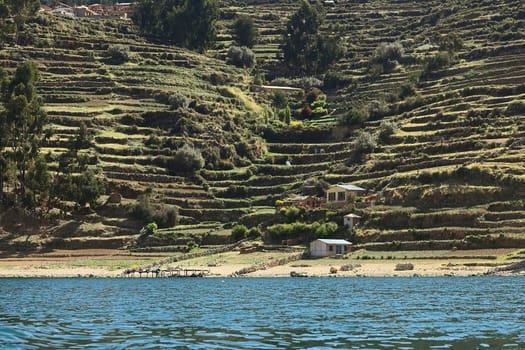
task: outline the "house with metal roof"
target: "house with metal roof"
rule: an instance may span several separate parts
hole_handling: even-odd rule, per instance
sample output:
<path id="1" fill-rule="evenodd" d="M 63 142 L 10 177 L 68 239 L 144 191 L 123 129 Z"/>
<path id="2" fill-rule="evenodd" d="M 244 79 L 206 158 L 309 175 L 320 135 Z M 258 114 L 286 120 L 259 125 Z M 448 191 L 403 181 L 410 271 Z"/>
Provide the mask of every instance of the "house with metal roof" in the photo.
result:
<path id="1" fill-rule="evenodd" d="M 347 203 L 349 199 L 358 195 L 366 193 L 366 189 L 350 184 L 338 184 L 330 187 L 326 190 L 326 204 L 330 206 L 341 206 Z"/>
<path id="2" fill-rule="evenodd" d="M 343 239 L 318 239 L 310 242 L 310 256 L 315 257 L 326 257 L 331 256 L 342 255 L 350 252 L 351 250 L 352 243 Z"/>

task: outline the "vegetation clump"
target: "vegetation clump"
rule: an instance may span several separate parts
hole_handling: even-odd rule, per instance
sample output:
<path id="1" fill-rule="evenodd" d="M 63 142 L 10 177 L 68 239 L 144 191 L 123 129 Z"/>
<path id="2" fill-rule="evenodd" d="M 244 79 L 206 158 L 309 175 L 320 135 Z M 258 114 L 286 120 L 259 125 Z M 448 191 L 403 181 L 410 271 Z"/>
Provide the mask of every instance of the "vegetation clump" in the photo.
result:
<path id="1" fill-rule="evenodd" d="M 258 35 L 258 31 L 255 25 L 252 17 L 245 15 L 239 15 L 233 24 L 233 37 L 235 42 L 237 46 L 245 46 L 248 48 L 253 48 L 257 41 Z"/>
<path id="2" fill-rule="evenodd" d="M 219 17 L 219 8 L 217 0 L 140 0 L 137 4 L 132 18 L 134 22 L 146 36 L 153 38 L 161 38 L 162 41 L 175 44 L 192 50 L 203 51 L 210 47 L 214 43 L 216 35 L 216 23 Z"/>
<path id="3" fill-rule="evenodd" d="M 238 47 L 240 46 L 231 46 L 227 54 L 227 63 L 240 67 L 250 68 L 254 67 L 256 63 L 256 59 L 255 55 L 252 50 L 248 47 L 244 46 Z"/>
<path id="4" fill-rule="evenodd" d="M 26 198 L 26 191 L 31 189 L 31 185 L 35 185 L 40 179 L 33 179 L 29 183 L 28 172 L 34 165 L 41 167 L 38 171 L 34 171 L 33 175 L 44 176 L 41 161 L 39 157 L 40 148 L 45 137 L 44 130 L 49 119 L 42 107 L 42 101 L 36 93 L 35 85 L 39 77 L 37 67 L 31 62 L 24 62 L 18 66 L 11 80 L 4 71 L 0 71 L 1 83 L 1 101 L 4 109 L 0 113 L 0 199 L 2 198 L 5 179 L 12 183 L 14 187 L 13 193 L 21 198 Z M 37 187 L 42 191 L 41 185 L 48 181 L 41 178 L 42 182 Z"/>
<path id="5" fill-rule="evenodd" d="M 391 72 L 402 60 L 404 56 L 404 50 L 403 45 L 397 41 L 392 43 L 382 43 L 377 47 L 373 56 L 371 60 L 371 64 L 377 64 L 381 65 L 383 72 Z"/>
<path id="6" fill-rule="evenodd" d="M 119 45 L 110 45 L 107 50 L 106 57 L 107 55 L 108 62 L 115 64 L 121 64 L 129 61 L 130 59 L 130 50 L 128 46 L 117 44 Z"/>
<path id="7" fill-rule="evenodd" d="M 343 56 L 344 50 L 342 45 L 338 38 L 330 36 L 324 35 L 320 32 L 320 28 L 325 19 L 325 14 L 323 9 L 318 3 L 312 4 L 306 1 L 303 1 L 298 11 L 291 16 L 287 24 L 287 27 L 284 33 L 281 46 L 282 48 L 284 61 L 290 68 L 299 70 L 300 72 L 314 74 L 321 73 L 327 70 L 329 66 Z"/>
<path id="8" fill-rule="evenodd" d="M 175 152 L 172 159 L 169 163 L 169 169 L 172 174 L 180 174 L 184 175 L 191 174 L 204 167 L 205 161 L 200 150 L 193 147 L 188 144 L 185 144 Z"/>

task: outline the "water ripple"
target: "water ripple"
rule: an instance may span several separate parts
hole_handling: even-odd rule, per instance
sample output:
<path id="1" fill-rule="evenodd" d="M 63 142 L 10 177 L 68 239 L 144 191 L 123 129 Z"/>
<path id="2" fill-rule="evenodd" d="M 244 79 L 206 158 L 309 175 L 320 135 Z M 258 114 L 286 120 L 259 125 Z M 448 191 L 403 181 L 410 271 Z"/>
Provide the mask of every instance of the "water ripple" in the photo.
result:
<path id="1" fill-rule="evenodd" d="M 339 349 L 525 349 L 525 337 L 521 331 L 525 316 L 521 306 L 524 279 L 520 277 L 474 278 L 363 278 L 333 279 L 319 278 L 297 279 L 141 279 L 5 279 L 0 281 L 0 294 L 6 296 L 0 304 L 0 344 L 2 349 L 46 349 L 53 348 L 88 349 Z"/>

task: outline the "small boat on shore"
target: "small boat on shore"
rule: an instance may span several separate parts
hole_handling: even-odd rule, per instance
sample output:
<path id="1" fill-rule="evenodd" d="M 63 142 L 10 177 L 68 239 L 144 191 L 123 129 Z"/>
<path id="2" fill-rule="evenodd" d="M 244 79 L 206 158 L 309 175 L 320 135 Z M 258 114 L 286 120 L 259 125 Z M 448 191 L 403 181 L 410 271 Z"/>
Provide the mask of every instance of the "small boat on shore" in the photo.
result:
<path id="1" fill-rule="evenodd" d="M 305 272 L 301 272 L 291 271 L 290 273 L 290 277 L 308 277 L 307 273 Z"/>

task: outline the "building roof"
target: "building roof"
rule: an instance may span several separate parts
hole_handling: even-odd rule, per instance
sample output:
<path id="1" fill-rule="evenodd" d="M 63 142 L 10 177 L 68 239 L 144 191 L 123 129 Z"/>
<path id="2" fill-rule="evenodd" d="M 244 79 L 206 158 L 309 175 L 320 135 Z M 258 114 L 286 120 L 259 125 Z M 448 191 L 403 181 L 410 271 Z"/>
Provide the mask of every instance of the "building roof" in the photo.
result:
<path id="1" fill-rule="evenodd" d="M 350 184 L 339 184 L 335 186 L 345 189 L 345 190 L 349 191 L 366 191 L 366 189 Z"/>
<path id="2" fill-rule="evenodd" d="M 345 214 L 344 218 L 360 218 L 362 217 L 355 214 L 351 213 L 346 215 Z"/>
<path id="3" fill-rule="evenodd" d="M 318 239 L 318 241 L 320 241 L 326 244 L 341 245 L 352 245 L 352 243 L 343 239 Z"/>

